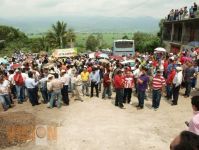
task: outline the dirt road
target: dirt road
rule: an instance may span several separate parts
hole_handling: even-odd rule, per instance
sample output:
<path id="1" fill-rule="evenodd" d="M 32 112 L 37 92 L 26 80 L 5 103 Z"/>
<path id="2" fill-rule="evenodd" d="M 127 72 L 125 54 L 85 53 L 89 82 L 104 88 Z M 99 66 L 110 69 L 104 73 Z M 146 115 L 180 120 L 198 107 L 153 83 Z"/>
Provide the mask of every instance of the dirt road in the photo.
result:
<path id="1" fill-rule="evenodd" d="M 99 98 L 94 98 L 84 97 L 84 102 L 80 102 L 78 101 L 72 102 L 70 106 L 64 106 L 60 109 L 55 108 L 53 109 L 47 109 L 45 105 L 43 104 L 33 108 L 28 101 L 22 105 L 18 105 L 14 108 L 9 110 L 8 112 L 25 111 L 32 113 L 38 118 L 44 121 L 48 126 L 48 122 L 53 122 L 57 124 L 57 141 L 54 143 L 50 143 L 47 147 L 36 144 L 33 142 L 5 149 L 8 150 L 28 150 L 26 149 L 35 150 L 55 149 L 64 150 L 164 150 L 169 149 L 170 142 L 180 131 L 187 129 L 184 122 L 189 120 L 192 116 L 192 112 L 190 100 L 180 96 L 179 101 L 179 105 L 175 106 L 171 106 L 168 101 L 163 98 L 162 97 L 160 109 L 157 111 L 150 109 L 151 105 L 151 100 L 145 101 L 145 108 L 142 110 L 137 110 L 135 106 L 137 103 L 137 98 L 133 96 L 132 98 L 133 104 L 126 104 L 124 110 L 114 106 L 114 100 L 103 100 Z"/>

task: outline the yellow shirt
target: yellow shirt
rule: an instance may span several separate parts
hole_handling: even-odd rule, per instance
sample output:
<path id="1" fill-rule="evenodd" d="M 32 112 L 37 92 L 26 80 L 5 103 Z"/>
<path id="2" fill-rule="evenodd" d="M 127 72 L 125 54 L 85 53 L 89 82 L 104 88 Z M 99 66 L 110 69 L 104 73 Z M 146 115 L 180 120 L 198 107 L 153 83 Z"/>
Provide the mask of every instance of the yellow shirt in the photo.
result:
<path id="1" fill-rule="evenodd" d="M 83 72 L 85 71 L 81 72 L 81 77 L 82 81 L 88 81 L 89 79 L 89 72 Z"/>

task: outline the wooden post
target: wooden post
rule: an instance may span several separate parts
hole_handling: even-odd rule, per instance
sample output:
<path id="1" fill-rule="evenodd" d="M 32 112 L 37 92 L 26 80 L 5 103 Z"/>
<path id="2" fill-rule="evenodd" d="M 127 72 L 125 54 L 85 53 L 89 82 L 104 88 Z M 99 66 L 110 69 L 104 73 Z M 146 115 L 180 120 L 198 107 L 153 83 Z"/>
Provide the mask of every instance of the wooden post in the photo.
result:
<path id="1" fill-rule="evenodd" d="M 175 29 L 174 23 L 172 23 L 172 27 L 171 36 L 171 43 L 173 41 Z"/>
<path id="2" fill-rule="evenodd" d="M 182 45 L 184 42 L 184 41 L 186 33 L 186 29 L 185 22 L 183 22 L 182 25 L 182 30 L 181 43 Z"/>

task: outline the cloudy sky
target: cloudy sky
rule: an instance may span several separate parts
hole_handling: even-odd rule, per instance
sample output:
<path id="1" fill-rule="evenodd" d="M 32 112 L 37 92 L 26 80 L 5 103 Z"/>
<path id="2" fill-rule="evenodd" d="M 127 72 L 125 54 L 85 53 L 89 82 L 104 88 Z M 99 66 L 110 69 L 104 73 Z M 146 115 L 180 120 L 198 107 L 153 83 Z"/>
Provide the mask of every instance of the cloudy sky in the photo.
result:
<path id="1" fill-rule="evenodd" d="M 60 16 L 97 16 L 120 17 L 130 17 L 147 16 L 151 16 L 157 18 L 161 18 L 165 16 L 171 8 L 180 8 L 186 6 L 191 6 L 194 1 L 192 0 L 0 0 L 0 18 L 25 17 L 37 17 Z"/>

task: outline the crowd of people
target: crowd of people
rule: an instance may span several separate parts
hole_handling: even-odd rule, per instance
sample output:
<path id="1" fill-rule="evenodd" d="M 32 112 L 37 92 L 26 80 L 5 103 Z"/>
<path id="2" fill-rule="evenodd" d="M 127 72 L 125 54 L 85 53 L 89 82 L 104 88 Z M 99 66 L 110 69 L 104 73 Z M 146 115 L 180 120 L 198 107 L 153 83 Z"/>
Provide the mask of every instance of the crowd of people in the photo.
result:
<path id="1" fill-rule="evenodd" d="M 101 99 L 112 99 L 113 95 L 112 93 L 115 92 L 115 106 L 124 109 L 124 103 L 133 104 L 132 97 L 137 97 L 137 109 L 144 109 L 144 103 L 151 93 L 152 99 L 151 107 L 156 111 L 159 109 L 162 95 L 165 93 L 166 99 L 171 102 L 172 107 L 179 103 L 179 92 L 181 88 L 185 88 L 184 98 L 189 98 L 192 90 L 196 88 L 197 76 L 199 69 L 199 56 L 197 51 L 192 50 L 190 51 L 186 50 L 176 55 L 171 53 L 169 54 L 160 53 L 152 54 L 142 54 L 136 53 L 135 56 L 122 57 L 127 60 L 134 60 L 134 64 L 127 63 L 123 63 L 119 60 L 114 59 L 104 62 L 98 58 L 92 59 L 87 55 L 79 56 L 68 58 L 59 58 L 57 59 L 46 56 L 48 55 L 34 57 L 30 54 L 26 54 L 20 53 L 11 58 L 4 57 L 9 61 L 5 64 L 1 62 L 0 69 L 0 101 L 5 111 L 12 107 L 16 99 L 18 104 L 23 104 L 28 98 L 30 103 L 33 107 L 42 103 L 46 104 L 48 108 L 58 107 L 59 108 L 65 105 L 70 105 L 69 91 L 71 95 L 75 100 L 83 101 L 86 97 L 93 97 L 96 93 L 96 97 L 100 97 L 100 92 L 102 92 Z M 191 101 L 198 120 L 199 100 L 198 97 Z M 196 127 L 190 124 L 190 130 L 191 130 L 199 135 L 199 121 Z"/>
<path id="2" fill-rule="evenodd" d="M 177 9 L 172 9 L 168 15 L 167 20 L 170 21 L 175 21 L 191 18 L 196 18 L 197 16 L 198 10 L 198 6 L 196 2 L 194 2 L 194 3 L 188 10 L 187 6 L 183 8 Z"/>

